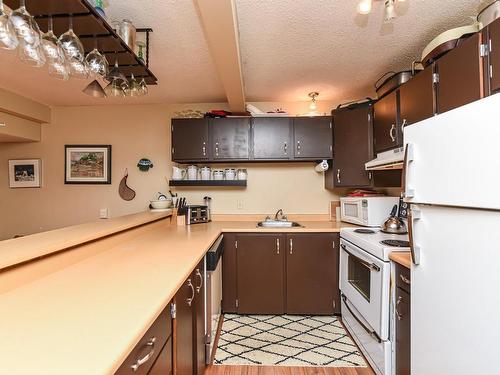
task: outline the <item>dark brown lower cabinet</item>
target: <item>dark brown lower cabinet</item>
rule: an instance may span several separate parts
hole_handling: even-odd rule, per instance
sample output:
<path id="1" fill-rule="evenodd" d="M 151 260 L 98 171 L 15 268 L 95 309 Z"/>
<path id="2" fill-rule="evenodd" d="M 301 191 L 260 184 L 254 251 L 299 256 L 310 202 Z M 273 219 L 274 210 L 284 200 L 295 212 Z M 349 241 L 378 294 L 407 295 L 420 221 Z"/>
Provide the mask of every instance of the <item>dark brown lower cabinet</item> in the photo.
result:
<path id="1" fill-rule="evenodd" d="M 237 234 L 236 239 L 237 261 L 237 312 L 241 314 L 283 314 L 285 311 L 284 296 L 284 255 L 286 250 L 284 244 L 283 235 L 279 234 Z"/>
<path id="2" fill-rule="evenodd" d="M 172 322 L 170 312 L 170 304 L 160 315 L 140 340 L 120 367 L 115 373 L 115 375 L 137 375 L 156 374 L 156 370 L 161 367 L 168 370 L 163 374 L 169 374 L 171 370 L 172 353 L 170 344 L 172 331 Z"/>
<path id="3" fill-rule="evenodd" d="M 253 314 L 333 314 L 340 313 L 340 297 L 338 280 L 339 258 L 339 233 L 299 233 L 295 234 L 267 233 L 237 234 L 229 233 L 224 235 L 225 241 L 223 260 L 223 312 L 228 313 Z"/>
<path id="4" fill-rule="evenodd" d="M 172 360 L 172 338 L 170 337 L 158 356 L 158 357 L 147 375 L 170 375 L 173 373 Z"/>
<path id="5" fill-rule="evenodd" d="M 411 339 L 411 308 L 410 300 L 411 296 L 410 291 L 410 274 L 409 270 L 397 264 L 396 269 L 396 351 L 396 375 L 409 375 L 411 372 L 411 349 L 410 345 Z"/>
<path id="6" fill-rule="evenodd" d="M 195 294 L 195 298 L 194 303 L 195 307 L 193 336 L 194 346 L 194 361 L 197 375 L 203 375 L 205 371 L 205 342 L 204 311 L 204 284 L 203 286 L 205 271 L 205 265 L 204 261 L 201 261 L 196 268 L 194 272 Z"/>
<path id="7" fill-rule="evenodd" d="M 286 312 L 290 314 L 323 314 L 328 315 L 340 312 L 340 294 L 338 285 L 339 259 L 339 233 L 328 234 L 287 234 L 286 275 Z"/>
<path id="8" fill-rule="evenodd" d="M 194 309 L 195 287 L 192 274 L 184 283 L 178 291 L 174 298 L 175 302 L 174 337 L 173 343 L 174 347 L 174 362 L 176 371 L 176 375 L 191 375 L 195 373 L 193 340 L 194 334 Z"/>

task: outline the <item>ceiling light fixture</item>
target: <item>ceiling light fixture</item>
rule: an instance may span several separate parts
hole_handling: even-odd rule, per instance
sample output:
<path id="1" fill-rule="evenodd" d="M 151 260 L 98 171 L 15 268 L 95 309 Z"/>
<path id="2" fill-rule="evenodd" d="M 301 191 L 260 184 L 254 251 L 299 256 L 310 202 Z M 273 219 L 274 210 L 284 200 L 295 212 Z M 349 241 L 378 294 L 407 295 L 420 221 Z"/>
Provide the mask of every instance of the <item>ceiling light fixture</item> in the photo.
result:
<path id="1" fill-rule="evenodd" d="M 366 15 L 370 13 L 372 9 L 372 0 L 361 0 L 358 4 L 357 10 L 359 14 Z"/>
<path id="2" fill-rule="evenodd" d="M 307 95 L 311 98 L 311 104 L 310 102 L 309 109 L 313 112 L 315 112 L 317 109 L 316 97 L 320 95 L 319 94 L 318 92 L 311 92 Z"/>
<path id="3" fill-rule="evenodd" d="M 396 17 L 394 4 L 394 0 L 385 0 L 385 11 L 384 20 L 386 23 L 390 22 Z"/>

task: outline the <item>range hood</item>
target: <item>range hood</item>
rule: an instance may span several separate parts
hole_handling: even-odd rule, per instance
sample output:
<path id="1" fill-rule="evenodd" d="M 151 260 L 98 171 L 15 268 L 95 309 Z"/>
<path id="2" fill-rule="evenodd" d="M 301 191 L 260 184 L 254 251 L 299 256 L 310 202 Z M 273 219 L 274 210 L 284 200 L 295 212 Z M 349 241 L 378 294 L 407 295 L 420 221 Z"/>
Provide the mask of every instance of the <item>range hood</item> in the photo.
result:
<path id="1" fill-rule="evenodd" d="M 387 151 L 377 154 L 377 158 L 366 163 L 365 164 L 365 169 L 370 171 L 377 170 L 388 170 L 403 169 L 404 151 L 404 147 L 399 148 Z"/>

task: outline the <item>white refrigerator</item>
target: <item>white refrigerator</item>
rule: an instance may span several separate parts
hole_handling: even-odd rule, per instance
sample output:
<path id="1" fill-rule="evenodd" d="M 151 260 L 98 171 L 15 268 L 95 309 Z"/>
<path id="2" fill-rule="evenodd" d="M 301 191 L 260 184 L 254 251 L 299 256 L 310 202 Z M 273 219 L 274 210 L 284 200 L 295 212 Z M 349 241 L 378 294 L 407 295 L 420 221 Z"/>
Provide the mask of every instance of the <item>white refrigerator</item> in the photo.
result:
<path id="1" fill-rule="evenodd" d="M 412 254 L 411 283 L 411 375 L 441 375 L 500 374 L 500 240 L 500 95 L 495 95 L 405 128 L 404 132 L 405 146 L 404 192 L 411 208 L 409 223 Z"/>

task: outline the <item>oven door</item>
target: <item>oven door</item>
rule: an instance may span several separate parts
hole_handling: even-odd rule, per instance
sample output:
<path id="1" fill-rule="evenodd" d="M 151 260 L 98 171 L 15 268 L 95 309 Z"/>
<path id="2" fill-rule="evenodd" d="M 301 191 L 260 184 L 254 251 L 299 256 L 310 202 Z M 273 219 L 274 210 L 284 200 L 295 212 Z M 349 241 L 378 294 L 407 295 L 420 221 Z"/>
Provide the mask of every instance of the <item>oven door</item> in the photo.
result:
<path id="1" fill-rule="evenodd" d="M 362 206 L 362 199 L 356 200 L 341 200 L 341 221 L 347 222 L 359 225 L 364 225 Z"/>
<path id="2" fill-rule="evenodd" d="M 340 281 L 342 293 L 353 307 L 353 314 L 359 313 L 362 318 L 377 335 L 380 340 L 388 340 L 389 326 L 389 313 L 390 263 L 379 259 L 344 239 L 341 239 L 340 270 Z"/>

